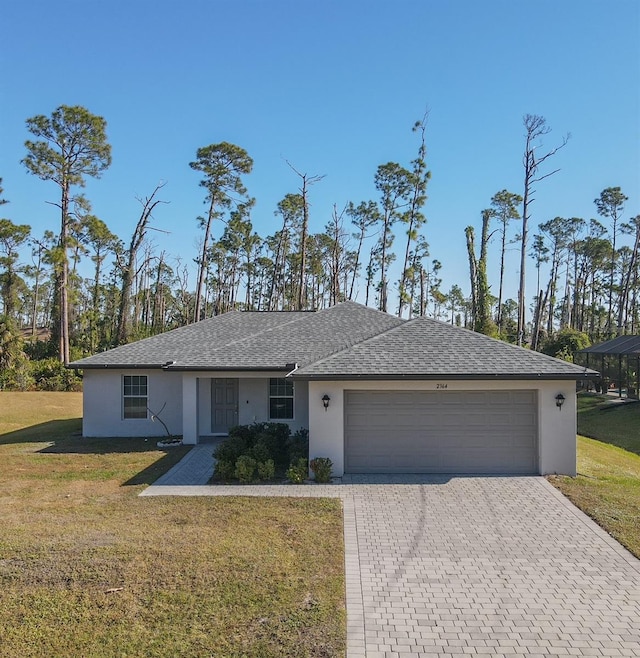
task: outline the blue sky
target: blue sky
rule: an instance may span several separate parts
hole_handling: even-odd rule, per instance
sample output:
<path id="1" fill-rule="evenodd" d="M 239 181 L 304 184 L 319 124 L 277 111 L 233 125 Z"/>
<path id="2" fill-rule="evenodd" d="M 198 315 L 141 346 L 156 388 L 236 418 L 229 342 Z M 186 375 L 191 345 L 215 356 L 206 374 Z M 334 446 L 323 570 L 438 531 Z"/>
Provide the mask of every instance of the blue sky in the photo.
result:
<path id="1" fill-rule="evenodd" d="M 551 148 L 568 132 L 573 136 L 551 164 L 562 171 L 539 185 L 532 215 L 533 226 L 556 216 L 595 218 L 594 198 L 607 186 L 620 186 L 629 197 L 625 218 L 640 214 L 640 3 L 636 0 L 492 0 L 304 1 L 137 0 L 104 2 L 31 0 L 5 3 L 0 51 L 0 174 L 9 203 L 1 211 L 14 222 L 31 224 L 36 235 L 58 228 L 55 187 L 28 174 L 22 165 L 27 117 L 50 113 L 61 104 L 81 105 L 106 118 L 114 163 L 100 180 L 88 182 L 86 192 L 95 213 L 126 242 L 140 211 L 136 196 L 147 196 L 161 179 L 168 182 L 161 196 L 171 204 L 157 209 L 155 225 L 171 234 L 153 234 L 154 244 L 186 262 L 193 258 L 199 231 L 195 218 L 205 210 L 198 175 L 188 167 L 198 147 L 227 140 L 245 148 L 256 163 L 245 183 L 257 202 L 252 218 L 256 229 L 263 236 L 277 231 L 276 204 L 287 192 L 296 192 L 299 182 L 284 160 L 308 173 L 327 176 L 310 191 L 312 230 L 321 231 L 334 207 L 376 197 L 373 179 L 377 165 L 393 160 L 408 165 L 418 146 L 410 127 L 428 106 L 427 157 L 431 175 L 424 233 L 431 246 L 431 257 L 441 260 L 444 291 L 454 282 L 469 290 L 464 226 L 479 226 L 480 212 L 502 188 L 522 194 L 523 114 L 543 114 L 553 131 L 544 142 Z M 508 295 L 516 295 L 517 267 L 515 250 L 511 255 Z M 497 243 L 491 251 L 490 276 L 497 292 Z M 533 267 L 528 290 L 533 294 Z"/>

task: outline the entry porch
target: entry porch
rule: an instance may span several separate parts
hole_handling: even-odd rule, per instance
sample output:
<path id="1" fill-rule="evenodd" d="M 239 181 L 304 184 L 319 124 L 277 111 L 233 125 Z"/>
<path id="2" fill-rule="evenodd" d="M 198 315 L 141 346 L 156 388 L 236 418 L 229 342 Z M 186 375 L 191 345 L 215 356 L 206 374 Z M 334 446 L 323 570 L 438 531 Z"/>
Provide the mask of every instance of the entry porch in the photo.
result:
<path id="1" fill-rule="evenodd" d="M 247 425 L 257 422 L 287 422 L 293 431 L 308 427 L 308 383 L 303 381 L 294 381 L 284 377 L 282 372 L 271 372 L 259 377 L 253 372 L 183 373 L 182 390 L 182 424 L 183 444 L 197 444 L 203 438 L 227 435 L 230 428 L 236 425 Z"/>

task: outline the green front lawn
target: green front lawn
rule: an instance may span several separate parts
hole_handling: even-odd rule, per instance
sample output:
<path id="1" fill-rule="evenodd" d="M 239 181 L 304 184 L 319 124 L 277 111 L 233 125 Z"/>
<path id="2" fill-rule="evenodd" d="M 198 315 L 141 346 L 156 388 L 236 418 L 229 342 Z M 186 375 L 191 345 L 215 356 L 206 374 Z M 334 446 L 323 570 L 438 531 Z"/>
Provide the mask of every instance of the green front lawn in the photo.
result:
<path id="1" fill-rule="evenodd" d="M 88 440 L 80 437 L 81 394 L 29 393 L 0 393 L 0 595 L 0 641 L 2 658 L 99 656 L 103 657 L 296 656 L 325 657 L 345 655 L 345 628 L 342 521 L 339 501 L 298 499 L 138 497 L 139 492 L 185 453 L 185 448 L 163 451 L 143 439 Z"/>
<path id="2" fill-rule="evenodd" d="M 574 478 L 559 476 L 549 477 L 550 482 L 557 487 L 573 502 L 640 559 L 640 402 L 606 408 L 611 402 L 607 396 L 578 395 L 578 430 L 583 436 L 578 436 L 578 476 Z"/>

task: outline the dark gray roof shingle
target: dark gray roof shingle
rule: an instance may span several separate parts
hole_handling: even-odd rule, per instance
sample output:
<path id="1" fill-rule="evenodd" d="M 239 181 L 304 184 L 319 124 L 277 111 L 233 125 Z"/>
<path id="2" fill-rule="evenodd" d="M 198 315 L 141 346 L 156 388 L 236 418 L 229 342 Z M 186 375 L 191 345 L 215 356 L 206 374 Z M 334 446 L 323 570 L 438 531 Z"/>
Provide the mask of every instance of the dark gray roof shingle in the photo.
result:
<path id="1" fill-rule="evenodd" d="M 232 312 L 110 350 L 72 363 L 74 368 L 158 368 L 170 361 L 176 361 L 170 368 L 178 370 L 288 370 L 288 364 L 296 363 L 300 366 L 293 377 L 325 379 L 343 378 L 377 378 L 384 379 L 453 377 L 464 378 L 578 378 L 595 372 L 425 317 L 406 321 L 353 302 L 344 302 L 328 309 L 316 312 Z"/>
<path id="2" fill-rule="evenodd" d="M 510 378 L 559 378 L 574 379 L 597 374 L 582 367 L 500 341 L 426 317 L 421 317 L 406 322 L 381 334 L 354 345 L 338 353 L 301 368 L 292 376 L 311 379 L 356 378 L 378 378 L 383 379 L 448 377 L 489 379 Z"/>
<path id="3" fill-rule="evenodd" d="M 309 364 L 402 323 L 400 319 L 353 302 L 344 302 L 328 309 L 316 312 L 231 312 L 110 350 L 72 363 L 74 368 L 129 367 L 160 367 L 169 361 L 176 361 L 172 369 L 217 370 L 285 370 L 288 363 Z"/>

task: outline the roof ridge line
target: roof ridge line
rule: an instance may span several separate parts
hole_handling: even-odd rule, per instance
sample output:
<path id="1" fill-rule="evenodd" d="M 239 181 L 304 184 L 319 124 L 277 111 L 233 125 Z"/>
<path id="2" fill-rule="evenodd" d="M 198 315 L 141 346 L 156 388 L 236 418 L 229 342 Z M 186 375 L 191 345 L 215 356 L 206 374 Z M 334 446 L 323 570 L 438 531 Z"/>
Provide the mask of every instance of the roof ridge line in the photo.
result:
<path id="1" fill-rule="evenodd" d="M 266 328 L 246 336 L 231 341 L 213 349 L 212 352 L 217 352 L 225 349 L 233 345 L 235 345 L 272 331 L 295 323 L 302 320 L 302 317 L 298 317 L 273 327 Z M 318 311 L 307 312 L 301 311 L 282 311 L 286 313 L 304 313 L 310 316 L 313 314 L 318 313 Z M 262 313 L 262 311 L 244 311 L 248 313 Z M 239 313 L 243 313 L 243 311 L 235 311 Z M 272 311 L 268 311 L 265 313 L 272 313 Z"/>
<path id="2" fill-rule="evenodd" d="M 453 325 L 448 322 L 434 318 L 429 317 L 425 315 L 409 319 L 407 322 L 413 322 L 419 320 L 423 321 L 425 320 L 452 328 L 464 331 L 478 338 L 487 340 L 505 346 L 513 348 L 520 351 L 524 351 L 525 353 L 534 354 L 547 359 L 564 361 L 563 360 L 544 353 L 497 338 L 481 333 L 469 328 Z M 566 362 L 572 365 L 579 365 L 572 362 Z"/>
<path id="3" fill-rule="evenodd" d="M 340 348 L 333 352 L 317 360 L 304 365 L 305 368 L 311 366 L 319 364 L 326 360 L 346 351 L 351 349 L 356 346 L 385 335 L 390 332 L 400 328 L 411 320 L 401 318 L 397 318 L 401 322 L 372 336 L 367 337 L 348 346 Z M 371 309 L 386 315 L 392 315 L 377 309 Z M 365 306 L 365 308 L 372 308 L 367 306 L 358 304 L 357 302 L 351 302 L 361 306 Z M 336 305 L 329 308 L 335 308 Z M 397 316 L 390 316 L 395 318 Z"/>

